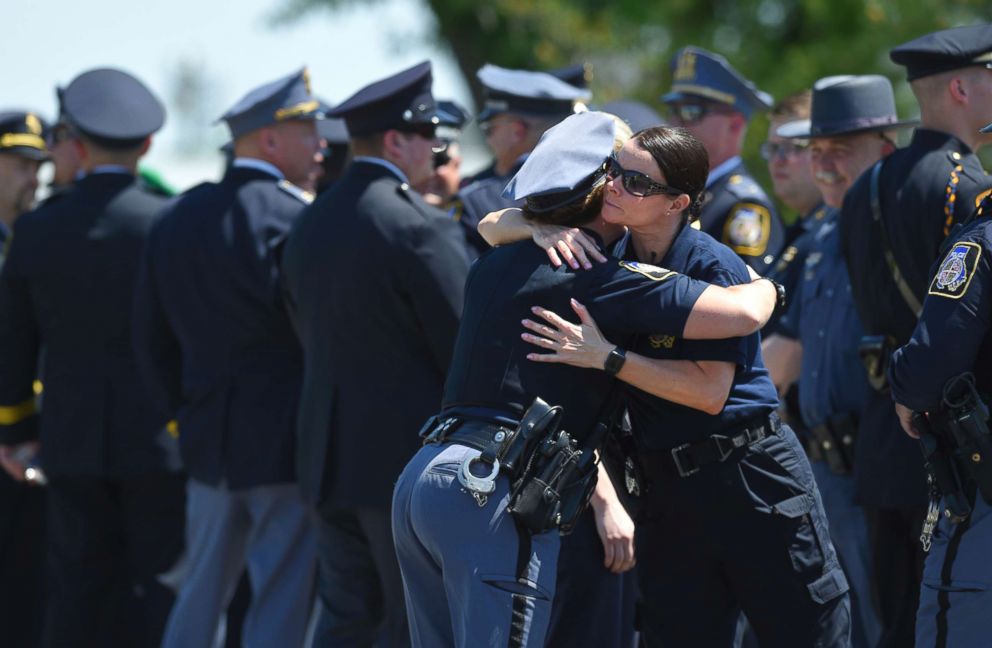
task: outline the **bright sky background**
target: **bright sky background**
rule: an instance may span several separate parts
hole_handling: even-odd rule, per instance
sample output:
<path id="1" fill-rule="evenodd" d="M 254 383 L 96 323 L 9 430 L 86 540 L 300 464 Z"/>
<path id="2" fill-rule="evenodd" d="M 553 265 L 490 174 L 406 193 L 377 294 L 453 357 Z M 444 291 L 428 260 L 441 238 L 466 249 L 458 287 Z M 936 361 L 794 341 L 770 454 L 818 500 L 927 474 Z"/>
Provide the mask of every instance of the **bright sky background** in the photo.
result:
<path id="1" fill-rule="evenodd" d="M 55 85 L 65 85 L 79 73 L 90 68 L 108 66 L 121 67 L 142 79 L 165 103 L 168 111 L 174 109 L 174 78 L 182 61 L 201 69 L 209 83 L 205 110 L 211 122 L 250 89 L 308 65 L 315 93 L 334 104 L 339 102 L 364 85 L 429 58 L 434 62 L 434 95 L 470 105 L 468 89 L 450 55 L 427 41 L 433 18 L 422 0 L 391 0 L 334 12 L 318 11 L 279 26 L 272 17 L 285 5 L 282 0 L 10 0 L 3 8 L 4 37 L 0 41 L 0 57 L 4 81 L 0 88 L 0 109 L 17 108 L 36 110 L 47 120 L 56 117 Z M 145 162 L 161 171 L 170 182 L 183 187 L 220 172 L 220 159 L 213 151 L 228 138 L 225 126 L 214 126 L 202 131 L 200 154 L 193 159 L 180 153 L 180 125 L 176 118 L 168 119 Z"/>

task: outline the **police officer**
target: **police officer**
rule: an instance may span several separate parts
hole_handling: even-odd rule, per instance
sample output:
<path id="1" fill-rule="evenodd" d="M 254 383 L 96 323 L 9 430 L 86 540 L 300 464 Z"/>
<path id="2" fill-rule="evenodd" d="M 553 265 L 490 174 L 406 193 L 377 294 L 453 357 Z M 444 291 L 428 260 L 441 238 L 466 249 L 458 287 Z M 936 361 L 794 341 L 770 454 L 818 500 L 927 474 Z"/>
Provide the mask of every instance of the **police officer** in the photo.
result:
<path id="1" fill-rule="evenodd" d="M 483 87 L 485 97 L 483 109 L 477 117 L 487 142 L 495 158 L 492 175 L 476 179 L 461 190 L 453 207 L 453 216 L 462 225 L 471 258 L 477 257 L 490 247 L 477 232 L 478 224 L 487 214 L 515 204 L 503 197 L 503 190 L 509 180 L 517 171 L 546 130 L 575 111 L 577 102 L 591 97 L 589 91 L 574 87 L 548 73 L 506 69 L 487 64 L 476 73 Z"/>
<path id="2" fill-rule="evenodd" d="M 743 609 L 762 645 L 846 645 L 849 640 L 848 585 L 834 553 L 817 487 L 795 435 L 775 416 L 776 392 L 762 363 L 757 335 L 718 341 L 691 341 L 678 332 L 660 326 L 636 340 L 618 377 L 639 389 L 624 390 L 646 483 L 637 527 L 638 575 L 642 599 L 641 628 L 645 645 L 733 645 L 739 612 Z M 689 225 L 705 183 L 708 164 L 703 146 L 683 129 L 662 127 L 640 132 L 619 152 L 604 199 L 603 219 L 629 226 L 633 232 L 627 254 L 684 270 L 687 275 L 727 286 L 748 281 L 748 268 L 732 251 Z M 548 339 L 535 341 L 557 353 L 534 358 L 598 369 L 606 353 L 625 353 L 595 329 L 593 319 L 580 312 L 584 327 L 569 324 L 551 313 L 544 317 L 555 326 Z M 681 196 L 647 200 L 633 180 L 646 177 L 661 188 L 679 187 Z"/>
<path id="3" fill-rule="evenodd" d="M 42 617 L 42 585 L 44 569 L 44 492 L 33 485 L 22 483 L 25 473 L 23 463 L 15 460 L 0 446 L 0 461 L 10 472 L 0 472 L 0 509 L 4 512 L 0 527 L 0 627 L 5 628 L 5 636 L 12 645 L 39 645 Z M 11 227 L 18 217 L 33 206 L 38 183 L 38 170 L 49 154 L 43 136 L 45 123 L 33 112 L 3 111 L 0 115 L 0 267 Z"/>
<path id="4" fill-rule="evenodd" d="M 297 469 L 303 493 L 319 509 L 320 613 L 315 643 L 321 646 L 371 645 L 401 646 L 409 643 L 400 576 L 391 540 L 389 512 L 392 484 L 418 443 L 414 432 L 439 403 L 462 306 L 462 293 L 469 265 L 458 226 L 441 211 L 429 206 L 409 187 L 431 175 L 437 118 L 431 90 L 431 65 L 427 61 L 359 90 L 329 113 L 346 121 L 354 160 L 338 183 L 306 209 L 293 227 L 284 254 L 283 266 L 290 311 L 304 351 L 305 374 L 298 423 L 299 446 Z"/>
<path id="5" fill-rule="evenodd" d="M 760 274 L 770 267 L 783 245 L 784 228 L 767 194 L 750 175 L 740 157 L 748 122 L 754 112 L 765 110 L 772 105 L 772 98 L 739 74 L 723 57 L 700 48 L 689 46 L 678 51 L 671 62 L 673 80 L 670 91 L 660 99 L 667 105 L 670 123 L 688 128 L 706 147 L 710 160 L 710 170 L 699 223 L 700 229 L 729 246 Z"/>
<path id="6" fill-rule="evenodd" d="M 95 69 L 77 76 L 61 94 L 61 116 L 78 138 L 86 174 L 71 189 L 18 220 L 0 280 L 0 436 L 6 445 L 40 442 L 39 462 L 48 479 L 49 567 L 45 645 L 158 645 L 173 596 L 156 578 L 174 564 L 183 546 L 183 482 L 175 440 L 166 430 L 167 417 L 142 388 L 131 349 L 130 326 L 134 284 L 145 239 L 164 201 L 146 192 L 136 181 L 136 165 L 165 119 L 163 106 L 139 80 L 118 69 Z M 32 384 L 37 375 L 44 375 L 44 412 L 36 413 Z M 43 368 L 38 366 L 39 350 L 44 346 Z"/>
<path id="7" fill-rule="evenodd" d="M 319 163 L 320 140 L 315 121 L 321 114 L 305 69 L 253 89 L 223 115 L 234 142 L 234 159 L 220 183 L 205 183 L 188 191 L 164 213 L 149 237 L 135 300 L 134 337 L 139 367 L 165 408 L 177 420 L 181 451 L 187 473 L 187 557 L 189 568 L 172 613 L 162 646 L 210 645 L 246 562 L 252 587 L 252 603 L 245 618 L 243 638 L 248 644 L 302 646 L 311 604 L 316 546 L 308 510 L 295 482 L 295 418 L 302 378 L 302 354 L 280 297 L 279 257 L 292 222 L 312 197 L 297 186 L 311 180 Z"/>
<path id="8" fill-rule="evenodd" d="M 317 122 L 318 133 L 325 143 L 321 156 L 321 162 L 322 172 L 317 179 L 315 192 L 319 195 L 331 187 L 341 176 L 350 160 L 349 137 L 346 125 L 342 119 L 325 118 Z M 320 109 L 325 113 L 333 107 L 323 102 Z"/>
<path id="9" fill-rule="evenodd" d="M 853 300 L 849 276 L 840 252 L 837 220 L 843 197 L 844 178 L 854 178 L 893 148 L 879 135 L 894 130 L 896 119 L 890 82 L 881 77 L 833 77 L 818 81 L 814 86 L 811 119 L 784 125 L 777 132 L 809 144 L 812 175 L 824 195 L 828 209 L 815 233 L 788 313 L 779 325 L 781 336 L 799 345 L 795 354 L 772 338 L 765 347 L 781 375 L 773 376 L 777 384 L 787 384 L 798 374 L 800 415 L 806 431 L 806 442 L 838 552 L 852 587 L 853 619 L 853 641 L 856 646 L 872 646 L 877 642 L 881 629 L 872 606 L 870 581 L 871 565 L 864 512 L 858 502 L 854 473 L 858 470 L 860 439 L 876 432 L 880 418 L 864 415 L 871 393 L 858 353 L 863 331 Z"/>
<path id="10" fill-rule="evenodd" d="M 863 174 L 846 195 L 840 221 L 841 249 L 847 261 L 854 299 L 866 334 L 874 337 L 877 348 L 888 338 L 889 342 L 878 354 L 886 361 L 891 349 L 908 341 L 928 285 L 928 269 L 938 256 L 938 247 L 953 225 L 974 212 L 976 201 L 992 184 L 973 152 L 989 140 L 977 132 L 989 118 L 987 97 L 992 90 L 992 76 L 984 59 L 992 52 L 992 26 L 982 25 L 935 32 L 893 49 L 889 56 L 904 67 L 921 108 L 921 123 L 908 147 L 893 154 L 877 167 L 877 204 L 872 198 L 875 171 Z M 900 431 L 886 393 L 875 393 L 865 414 L 878 422 L 859 439 L 856 472 L 859 496 L 867 510 L 884 630 L 882 645 L 907 645 L 911 642 L 922 558 L 917 538 L 925 511 L 926 485 L 920 452 Z M 876 373 L 884 380 L 884 368 Z"/>
<path id="11" fill-rule="evenodd" d="M 443 209 L 449 208 L 461 185 L 461 173 L 462 155 L 460 139 L 462 130 L 470 119 L 469 112 L 454 101 L 442 100 L 438 102 L 438 136 L 439 144 L 434 151 L 434 171 L 428 179 L 415 188 L 428 203 Z"/>
<path id="12" fill-rule="evenodd" d="M 918 323 L 908 343 L 894 353 L 889 375 L 895 408 L 906 434 L 918 439 L 921 432 L 912 413 L 926 413 L 925 418 L 934 421 L 946 416 L 947 388 L 951 380 L 968 371 L 982 399 L 992 388 L 990 330 L 992 271 L 992 223 L 987 216 L 992 200 L 986 198 L 980 205 L 977 217 L 954 235 L 932 277 Z M 953 451 L 961 486 L 971 514 L 965 519 L 954 521 L 939 512 L 949 505 L 946 498 L 925 527 L 919 540 L 933 543 L 925 563 L 916 628 L 916 646 L 977 646 L 987 644 L 991 629 L 986 611 L 992 603 L 992 570 L 987 556 L 992 534 L 992 488 L 986 468 L 983 482 L 977 482 L 984 459 L 979 451 L 959 449 Z M 979 415 L 985 428 L 979 434 L 987 448 L 989 442 L 987 414 L 982 416 L 972 408 L 971 416 Z M 943 444 L 964 440 L 944 432 Z M 988 406 L 977 399 L 973 406 Z M 983 130 L 992 134 L 992 123 Z"/>
<path id="13" fill-rule="evenodd" d="M 615 258 L 584 273 L 549 265 L 543 251 L 528 242 L 501 247 L 476 262 L 466 290 L 466 306 L 438 425 L 425 428 L 431 441 L 413 457 L 397 483 L 394 499 L 394 533 L 403 573 L 415 646 L 476 645 L 543 646 L 555 585 L 559 541 L 557 532 L 532 533 L 516 525 L 507 509 L 510 478 L 498 471 L 489 479 L 494 490 L 485 497 L 471 495 L 472 483 L 461 470 L 476 464 L 481 450 L 516 425 L 536 395 L 563 408 L 562 426 L 582 445 L 610 403 L 612 376 L 527 362 L 528 347 L 518 341 L 519 322 L 536 304 L 565 309 L 571 296 L 582 300 L 603 319 L 607 328 L 625 339 L 635 333 L 664 326 L 692 337 L 713 337 L 754 330 L 769 313 L 773 300 L 766 281 L 739 288 L 753 296 L 735 295 L 654 266 L 619 262 Z M 622 231 L 597 219 L 601 202 L 594 188 L 603 186 L 604 161 L 613 149 L 613 118 L 601 113 L 585 113 L 568 118 L 549 132 L 506 189 L 514 199 L 527 199 L 526 209 L 537 221 L 586 226 L 602 245 L 614 242 Z M 742 305 L 761 303 L 759 318 L 746 317 Z M 631 308 L 640 315 L 630 319 Z"/>

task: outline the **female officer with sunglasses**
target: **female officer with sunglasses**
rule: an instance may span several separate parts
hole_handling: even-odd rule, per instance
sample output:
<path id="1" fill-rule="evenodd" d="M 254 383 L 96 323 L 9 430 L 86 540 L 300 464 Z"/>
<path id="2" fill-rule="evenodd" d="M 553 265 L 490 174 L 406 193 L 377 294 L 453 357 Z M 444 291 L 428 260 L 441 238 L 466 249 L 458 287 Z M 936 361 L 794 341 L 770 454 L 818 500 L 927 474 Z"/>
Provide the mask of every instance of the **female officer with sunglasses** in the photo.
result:
<path id="1" fill-rule="evenodd" d="M 777 396 L 761 360 L 758 334 L 721 341 L 688 340 L 677 332 L 660 329 L 638 338 L 628 352 L 605 339 L 584 306 L 574 307 L 582 323 L 576 326 L 548 310 L 538 311 L 547 323 L 529 322 L 523 339 L 554 353 L 531 353 L 528 359 L 604 370 L 627 382 L 626 401 L 646 482 L 637 526 L 636 545 L 642 601 L 641 632 L 647 646 L 732 646 L 739 611 L 746 613 L 762 646 L 847 646 L 849 639 L 848 586 L 831 544 L 820 498 L 806 457 L 793 432 L 776 418 Z M 698 214 L 708 170 L 707 152 L 687 130 L 662 127 L 639 131 L 609 163 L 601 217 L 605 222 L 627 226 L 630 233 L 625 258 L 655 264 L 725 287 L 750 280 L 746 266 L 730 249 L 689 225 Z M 491 219 L 480 231 L 491 236 Z"/>

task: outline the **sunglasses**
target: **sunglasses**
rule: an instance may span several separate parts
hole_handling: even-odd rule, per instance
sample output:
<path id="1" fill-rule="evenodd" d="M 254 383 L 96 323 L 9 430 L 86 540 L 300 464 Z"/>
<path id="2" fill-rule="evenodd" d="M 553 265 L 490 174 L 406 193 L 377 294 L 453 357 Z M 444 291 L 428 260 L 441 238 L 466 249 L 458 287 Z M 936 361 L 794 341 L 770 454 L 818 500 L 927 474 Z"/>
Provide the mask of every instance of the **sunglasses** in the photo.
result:
<path id="1" fill-rule="evenodd" d="M 436 124 L 425 123 L 423 124 L 409 124 L 400 129 L 403 133 L 410 135 L 415 135 L 427 140 L 432 140 L 436 139 Z"/>
<path id="2" fill-rule="evenodd" d="M 688 124 L 700 121 L 710 114 L 731 114 L 733 111 L 727 108 L 713 104 L 673 104 L 666 107 L 670 120 L 678 122 L 682 124 Z"/>
<path id="3" fill-rule="evenodd" d="M 632 195 L 638 197 L 644 197 L 662 194 L 674 197 L 681 195 L 685 192 L 670 186 L 658 183 L 645 174 L 637 171 L 625 170 L 619 163 L 615 156 L 611 156 L 605 163 L 605 175 L 610 180 L 620 177 L 625 190 Z"/>
<path id="4" fill-rule="evenodd" d="M 759 149 L 761 157 L 766 161 L 770 161 L 774 159 L 785 159 L 799 155 L 808 149 L 809 145 L 808 140 L 796 140 L 791 142 L 781 143 L 764 142 Z"/>

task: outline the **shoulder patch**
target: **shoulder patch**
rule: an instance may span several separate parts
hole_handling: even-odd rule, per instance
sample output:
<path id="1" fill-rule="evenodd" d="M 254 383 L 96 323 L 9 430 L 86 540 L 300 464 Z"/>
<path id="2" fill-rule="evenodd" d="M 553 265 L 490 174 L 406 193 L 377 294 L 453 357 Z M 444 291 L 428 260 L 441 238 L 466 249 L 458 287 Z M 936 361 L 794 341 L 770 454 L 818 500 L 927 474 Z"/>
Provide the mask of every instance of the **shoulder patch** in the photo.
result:
<path id="1" fill-rule="evenodd" d="M 983 250 L 980 244 L 975 242 L 960 242 L 953 245 L 945 257 L 934 277 L 927 294 L 954 299 L 959 299 L 966 294 Z"/>
<path id="2" fill-rule="evenodd" d="M 740 203 L 733 208 L 724 224 L 723 241 L 731 247 L 739 254 L 751 256 L 761 255 L 765 252 L 770 234 L 771 228 L 771 214 L 769 208 L 756 203 Z"/>
<path id="3" fill-rule="evenodd" d="M 312 203 L 314 199 L 314 194 L 298 187 L 287 180 L 282 180 L 278 182 L 278 187 L 295 198 L 306 204 Z"/>
<path id="4" fill-rule="evenodd" d="M 463 213 L 464 208 L 464 204 L 461 199 L 456 199 L 452 204 L 449 209 L 447 213 L 450 218 L 455 221 L 460 221 Z"/>
<path id="5" fill-rule="evenodd" d="M 627 270 L 644 276 L 654 281 L 663 281 L 677 275 L 676 272 L 652 265 L 636 262 L 620 261 L 619 266 Z"/>

